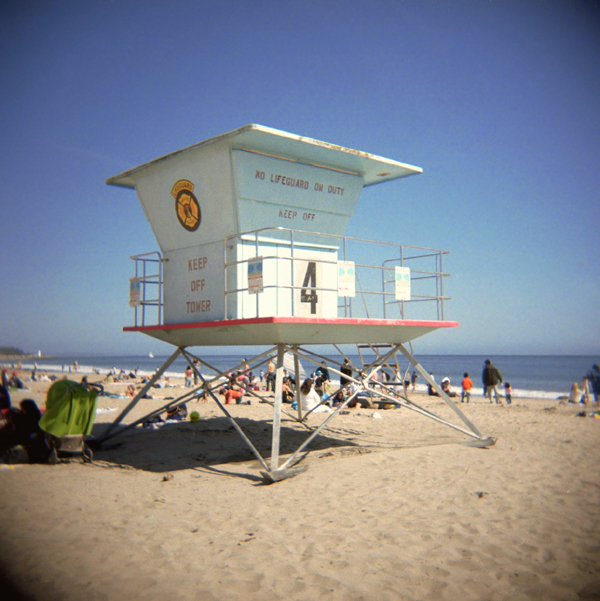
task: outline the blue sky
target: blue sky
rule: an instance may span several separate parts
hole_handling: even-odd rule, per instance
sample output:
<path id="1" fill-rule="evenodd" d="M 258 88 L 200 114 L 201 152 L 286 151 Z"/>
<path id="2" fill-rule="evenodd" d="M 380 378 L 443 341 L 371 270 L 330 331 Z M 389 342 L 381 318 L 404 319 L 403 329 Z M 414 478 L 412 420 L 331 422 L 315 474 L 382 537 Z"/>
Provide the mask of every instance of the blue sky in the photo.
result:
<path id="1" fill-rule="evenodd" d="M 0 3 L 0 172 L 2 259 L 0 263 L 2 324 L 0 344 L 57 354 L 123 354 L 171 349 L 142 335 L 120 331 L 134 320 L 128 305 L 128 280 L 133 271 L 129 256 L 158 248 L 134 191 L 105 186 L 106 178 L 157 157 L 252 122 L 362 150 L 422 167 L 424 174 L 364 190 L 348 235 L 450 250 L 447 317 L 461 322 L 461 328 L 430 334 L 414 345 L 417 353 L 600 354 L 599 176 L 600 158 L 600 2 L 571 0 L 361 1 L 68 1 L 6 1 Z"/>

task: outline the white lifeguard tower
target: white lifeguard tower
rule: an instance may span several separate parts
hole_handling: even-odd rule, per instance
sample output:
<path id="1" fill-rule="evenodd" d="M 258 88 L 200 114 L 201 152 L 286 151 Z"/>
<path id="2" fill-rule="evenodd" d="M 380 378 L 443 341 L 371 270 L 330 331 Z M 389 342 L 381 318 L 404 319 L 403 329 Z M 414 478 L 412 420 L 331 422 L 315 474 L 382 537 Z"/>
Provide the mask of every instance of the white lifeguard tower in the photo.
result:
<path id="1" fill-rule="evenodd" d="M 283 364 L 286 354 L 292 354 L 298 374 L 299 358 L 318 364 L 323 358 L 302 345 L 331 344 L 345 357 L 338 344 L 357 344 L 359 348 L 371 347 L 376 359 L 353 367 L 359 387 L 374 394 L 371 378 L 401 352 L 457 413 L 467 428 L 435 418 L 486 445 L 491 444 L 440 389 L 403 345 L 429 332 L 458 325 L 444 317 L 443 258 L 447 251 L 371 241 L 344 236 L 363 188 L 423 172 L 420 168 L 377 156 L 258 125 L 248 125 L 162 157 L 108 179 L 106 183 L 135 189 L 161 251 L 135 256 L 135 275 L 130 281 L 130 305 L 135 309 L 135 323 L 125 331 L 140 332 L 176 346 L 175 352 L 154 376 L 158 378 L 181 353 L 191 365 L 196 360 L 218 373 L 210 381 L 202 376 L 201 388 L 217 402 L 266 470 L 262 474 L 270 482 L 293 474 L 298 455 L 336 413 L 328 417 L 296 452 L 280 465 L 279 450 Z M 268 345 L 269 349 L 247 361 L 253 370 L 265 364 L 271 355 L 277 354 L 277 370 L 270 465 L 258 452 L 214 393 L 223 374 L 189 352 L 189 347 L 215 346 Z M 384 386 L 376 391 L 377 396 L 432 417 L 431 413 Z M 104 438 L 114 435 L 114 428 L 145 393 L 152 381 L 129 405 L 106 432 Z M 193 392 L 168 405 L 185 402 Z M 296 419 L 306 420 L 299 407 Z M 330 369 L 338 375 L 341 364 Z"/>

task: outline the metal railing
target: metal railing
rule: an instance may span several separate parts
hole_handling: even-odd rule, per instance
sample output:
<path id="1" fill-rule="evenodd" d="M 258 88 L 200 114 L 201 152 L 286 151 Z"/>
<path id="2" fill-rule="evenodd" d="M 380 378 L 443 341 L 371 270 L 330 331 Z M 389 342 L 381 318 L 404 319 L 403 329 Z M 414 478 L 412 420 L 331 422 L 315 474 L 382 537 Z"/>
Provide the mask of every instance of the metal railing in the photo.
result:
<path id="1" fill-rule="evenodd" d="M 230 236 L 224 240 L 225 268 L 225 317 L 251 317 L 267 315 L 261 308 L 262 294 L 256 294 L 254 315 L 232 314 L 230 299 L 232 295 L 238 295 L 249 292 L 249 285 L 238 286 L 240 270 L 247 272 L 249 262 L 261 255 L 263 263 L 270 262 L 277 265 L 269 271 L 279 274 L 289 271 L 290 276 L 286 282 L 276 281 L 264 284 L 262 290 L 276 289 L 280 292 L 286 290 L 289 297 L 284 304 L 278 295 L 276 314 L 282 304 L 291 308 L 291 315 L 297 315 L 298 294 L 308 290 L 307 295 L 338 294 L 337 281 L 307 287 L 306 276 L 302 282 L 294 280 L 294 263 L 308 260 L 301 255 L 309 248 L 332 250 L 330 258 L 315 259 L 315 263 L 324 267 L 333 266 L 337 269 L 338 261 L 354 261 L 356 291 L 354 296 L 342 296 L 338 298 L 337 317 L 399 318 L 445 320 L 445 301 L 450 299 L 444 295 L 444 279 L 450 275 L 443 271 L 443 258 L 449 251 L 362 239 L 353 237 L 309 232 L 278 227 L 261 229 Z M 395 293 L 395 266 L 410 267 L 412 293 L 409 300 L 397 300 Z M 254 247 L 253 257 L 241 258 L 234 256 L 241 243 Z M 288 256 L 279 254 L 265 255 L 265 249 L 269 247 L 285 248 Z M 430 305 L 425 311 L 415 308 L 422 304 Z M 239 304 L 234 302 L 235 310 L 239 312 Z M 232 270 L 236 277 L 229 277 Z"/>
<path id="2" fill-rule="evenodd" d="M 449 251 L 351 237 L 309 232 L 280 227 L 270 227 L 229 236 L 223 240 L 223 273 L 224 319 L 269 316 L 296 316 L 325 298 L 330 306 L 326 317 L 346 317 L 351 318 L 445 320 L 445 306 L 444 279 L 450 275 L 443 270 L 443 258 Z M 139 281 L 140 298 L 135 307 L 135 326 L 162 325 L 163 313 L 163 257 L 158 251 L 130 257 L 135 263 L 135 276 Z M 340 261 L 355 263 L 355 296 L 338 296 L 338 269 Z M 251 293 L 248 281 L 248 266 L 257 257 L 261 257 L 265 272 L 271 273 L 262 283 L 260 293 Z M 397 300 L 395 290 L 395 266 L 410 268 L 411 300 Z M 326 276 L 322 282 L 313 277 L 311 263 Z M 299 278 L 297 266 L 302 263 Z"/>
<path id="3" fill-rule="evenodd" d="M 147 310 L 155 314 L 155 319 L 150 320 L 158 325 L 162 323 L 163 296 L 163 258 L 159 251 L 155 251 L 129 257 L 135 262 L 134 278 L 139 281 L 140 295 L 139 301 L 134 306 L 134 317 L 135 327 L 147 325 Z"/>

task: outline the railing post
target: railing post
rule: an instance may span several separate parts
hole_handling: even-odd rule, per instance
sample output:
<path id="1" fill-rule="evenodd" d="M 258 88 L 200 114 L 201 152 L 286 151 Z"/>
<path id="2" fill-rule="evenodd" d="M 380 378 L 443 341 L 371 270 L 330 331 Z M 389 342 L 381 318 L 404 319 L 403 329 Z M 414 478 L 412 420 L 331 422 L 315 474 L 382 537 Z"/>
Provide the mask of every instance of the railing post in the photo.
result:
<path id="1" fill-rule="evenodd" d="M 295 315 L 295 304 L 294 269 L 294 241 L 293 230 L 290 230 L 290 252 L 291 262 L 290 260 L 291 268 L 291 316 Z M 279 270 L 279 265 L 277 262 L 277 267 L 276 274 Z M 277 312 L 279 312 L 279 303 L 277 303 Z M 277 294 L 277 299 L 279 299 L 279 294 Z"/>
<path id="2" fill-rule="evenodd" d="M 441 315 L 441 320 L 445 320 L 445 314 L 444 295 L 445 297 L 444 288 L 444 280 L 443 253 L 444 252 L 440 251 L 440 291 L 441 295 L 440 299 Z"/>
<path id="3" fill-rule="evenodd" d="M 163 295 L 162 290 L 163 292 L 163 259 L 160 255 L 158 261 L 159 268 L 158 273 L 158 323 L 162 326 L 162 315 Z"/>
<path id="4" fill-rule="evenodd" d="M 381 271 L 382 291 L 383 317 L 385 319 L 387 319 L 387 311 L 386 288 L 386 268 L 384 262 L 381 266 Z"/>
<path id="5" fill-rule="evenodd" d="M 256 298 L 256 318 L 260 317 L 260 308 L 259 301 L 260 295 L 261 294 L 257 293 L 255 294 Z M 258 257 L 259 250 L 258 239 L 258 232 L 256 232 L 255 235 L 255 257 Z M 248 284 L 248 289 L 249 287 L 249 282 Z"/>
<path id="6" fill-rule="evenodd" d="M 223 269 L 224 277 L 223 293 L 224 297 L 224 318 L 228 320 L 228 269 L 229 269 L 227 265 L 228 261 L 227 252 L 227 244 L 228 238 L 225 238 L 223 242 L 223 257 L 224 271 Z"/>

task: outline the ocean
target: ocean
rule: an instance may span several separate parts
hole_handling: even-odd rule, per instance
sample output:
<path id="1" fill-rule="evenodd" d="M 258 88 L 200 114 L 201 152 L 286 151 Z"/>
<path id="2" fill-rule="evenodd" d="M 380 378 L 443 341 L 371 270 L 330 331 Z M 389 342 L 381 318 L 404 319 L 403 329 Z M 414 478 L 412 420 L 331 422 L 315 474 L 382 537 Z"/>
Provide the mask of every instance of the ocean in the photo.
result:
<path id="1" fill-rule="evenodd" d="M 514 398 L 524 397 L 544 399 L 553 399 L 568 395 L 573 382 L 581 382 L 594 363 L 600 363 L 600 358 L 595 356 L 514 355 L 416 355 L 417 359 L 428 372 L 432 372 L 438 383 L 444 377 L 449 377 L 454 390 L 460 390 L 460 383 L 465 372 L 469 373 L 475 385 L 474 394 L 482 394 L 481 375 L 485 359 L 489 358 L 501 372 L 505 382 L 511 382 Z M 105 375 L 112 367 L 130 372 L 138 368 L 140 374 L 150 374 L 163 364 L 167 356 L 118 355 L 112 356 L 74 356 L 70 355 L 26 360 L 21 364 L 24 371 L 34 368 L 69 372 L 70 367 L 77 360 L 79 374 L 98 372 Z M 203 354 L 199 351 L 199 356 L 218 369 L 225 371 L 240 363 L 246 356 L 241 354 Z M 182 357 L 178 357 L 166 373 L 171 376 L 183 376 L 186 364 Z M 301 364 L 309 375 L 317 366 L 304 359 Z M 399 366 L 403 374 L 409 363 L 398 353 Z M 360 363 L 358 355 L 350 354 L 350 358 L 355 365 Z M 417 389 L 424 390 L 423 378 L 419 377 Z"/>

